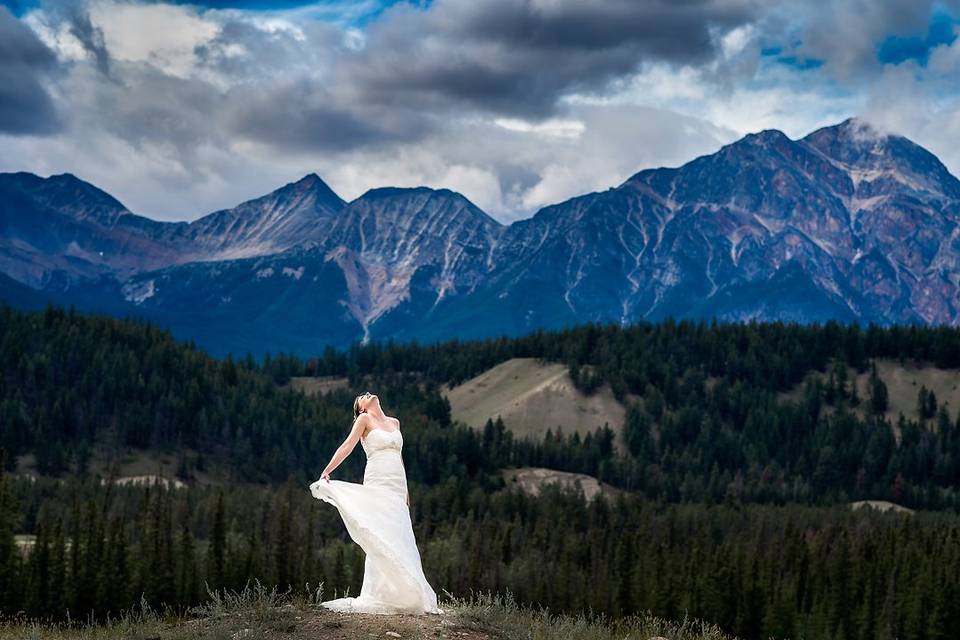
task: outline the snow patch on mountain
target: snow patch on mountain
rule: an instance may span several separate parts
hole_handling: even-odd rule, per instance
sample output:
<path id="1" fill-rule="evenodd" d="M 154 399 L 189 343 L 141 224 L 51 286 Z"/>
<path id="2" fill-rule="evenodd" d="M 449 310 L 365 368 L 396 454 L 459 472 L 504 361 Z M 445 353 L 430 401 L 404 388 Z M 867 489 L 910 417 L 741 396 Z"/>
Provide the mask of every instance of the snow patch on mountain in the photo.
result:
<path id="1" fill-rule="evenodd" d="M 146 300 L 154 296 L 157 290 L 154 279 L 143 281 L 130 281 L 122 286 L 122 292 L 126 301 L 136 304 L 141 304 Z"/>

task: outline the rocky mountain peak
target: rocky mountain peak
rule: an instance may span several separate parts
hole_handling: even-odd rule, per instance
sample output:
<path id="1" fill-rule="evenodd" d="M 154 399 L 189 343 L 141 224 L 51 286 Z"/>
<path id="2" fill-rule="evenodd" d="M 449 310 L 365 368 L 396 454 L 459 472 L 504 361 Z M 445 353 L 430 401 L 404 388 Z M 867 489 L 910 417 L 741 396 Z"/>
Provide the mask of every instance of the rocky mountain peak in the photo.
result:
<path id="1" fill-rule="evenodd" d="M 285 185 L 273 191 L 266 197 L 289 193 L 302 195 L 309 194 L 322 203 L 330 210 L 339 210 L 346 204 L 318 174 L 311 172 L 294 182 Z"/>
<path id="2" fill-rule="evenodd" d="M 933 153 L 902 136 L 886 132 L 859 117 L 851 117 L 838 124 L 821 128 L 803 138 L 802 142 L 817 150 L 850 174 L 860 193 L 875 195 L 895 189 L 918 195 L 960 197 L 960 182 L 948 170 Z"/>
<path id="3" fill-rule="evenodd" d="M 288 183 L 263 196 L 242 203 L 236 207 L 211 213 L 191 223 L 186 233 L 198 251 L 212 252 L 219 259 L 245 257 L 280 252 L 302 243 L 322 236 L 337 214 L 347 205 L 316 173 L 310 173 L 296 181 Z"/>
<path id="4" fill-rule="evenodd" d="M 889 144 L 890 136 L 860 117 L 851 117 L 838 124 L 820 128 L 805 137 L 801 140 L 834 160 L 853 166 L 875 165 L 880 157 L 889 157 L 891 150 Z"/>
<path id="5" fill-rule="evenodd" d="M 309 173 L 265 195 L 190 223 L 134 224 L 140 217 L 125 214 L 110 232 L 35 203 L 84 186 L 74 176 L 0 175 L 0 273 L 55 295 L 50 282 L 66 273 L 90 284 L 83 296 L 112 308 L 129 303 L 186 331 L 201 326 L 209 343 L 221 349 L 314 348 L 321 343 L 344 344 L 353 337 L 440 338 L 522 333 L 588 321 L 625 323 L 669 317 L 738 320 L 921 322 L 957 324 L 960 293 L 960 184 L 931 152 L 860 118 L 852 118 L 795 140 L 775 129 L 763 130 L 674 168 L 646 169 L 617 186 L 545 207 L 531 217 L 504 227 L 458 192 L 425 187 L 372 189 L 346 205 L 317 174 Z M 181 310 L 195 311 L 197 299 L 207 301 L 200 317 L 180 319 Z M 102 283 L 112 274 L 123 296 Z M 97 190 L 80 193 L 81 202 Z"/>
<path id="6" fill-rule="evenodd" d="M 737 145 L 748 145 L 768 147 L 780 143 L 787 143 L 792 142 L 786 134 L 777 129 L 765 129 L 758 132 L 749 134 L 732 144 Z"/>
<path id="7" fill-rule="evenodd" d="M 422 186 L 417 187 L 385 187 L 371 189 L 349 204 L 351 209 L 362 213 L 376 209 L 380 215 L 401 223 L 408 219 L 427 216 L 436 222 L 441 219 L 444 224 L 460 225 L 466 223 L 477 224 L 488 230 L 494 230 L 504 226 L 500 222 L 488 215 L 462 194 L 445 188 L 438 189 Z"/>
<path id="8" fill-rule="evenodd" d="M 784 144 L 792 144 L 793 141 L 781 131 L 776 129 L 767 129 L 752 133 L 749 133 L 738 139 L 722 147 L 719 152 L 719 156 L 736 155 L 760 152 L 771 149 Z M 703 157 L 711 157 L 715 154 L 713 154 Z"/>
<path id="9" fill-rule="evenodd" d="M 70 173 L 53 174 L 46 178 L 28 172 L 0 173 L 0 187 L 5 186 L 14 188 L 26 194 L 38 205 L 65 213 L 78 221 L 92 222 L 107 228 L 113 227 L 119 218 L 130 213 L 126 207 L 108 193 L 82 180 Z"/>

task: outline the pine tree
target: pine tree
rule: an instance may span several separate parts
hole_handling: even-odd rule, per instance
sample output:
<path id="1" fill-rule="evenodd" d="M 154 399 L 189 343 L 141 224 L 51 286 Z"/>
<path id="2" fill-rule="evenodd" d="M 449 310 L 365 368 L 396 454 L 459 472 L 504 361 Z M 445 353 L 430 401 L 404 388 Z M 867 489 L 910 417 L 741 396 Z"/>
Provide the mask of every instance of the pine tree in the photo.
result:
<path id="1" fill-rule="evenodd" d="M 98 609 L 102 615 L 118 615 L 134 603 L 129 592 L 131 581 L 131 570 L 128 555 L 128 543 L 123 524 L 119 519 L 113 519 L 108 527 L 107 542 L 98 578 Z"/>
<path id="2" fill-rule="evenodd" d="M 871 361 L 871 368 L 870 377 L 868 382 L 870 401 L 870 410 L 877 415 L 882 415 L 887 411 L 889 404 L 887 387 L 883 381 L 878 375 L 875 361 Z"/>
<path id="3" fill-rule="evenodd" d="M 98 509 L 94 498 L 89 498 L 86 503 L 83 513 L 79 540 L 75 539 L 74 543 L 78 548 L 78 573 L 75 578 L 75 607 L 74 611 L 86 613 L 96 611 L 97 577 L 101 567 L 103 545 L 102 532 Z"/>
<path id="4" fill-rule="evenodd" d="M 920 420 L 926 420 L 934 417 L 937 413 L 938 406 L 936 396 L 933 390 L 926 389 L 925 385 L 921 385 L 917 399 L 917 413 Z"/>
<path id="5" fill-rule="evenodd" d="M 42 523 L 38 523 L 35 540 L 27 562 L 24 608 L 28 616 L 35 618 L 45 617 L 49 613 L 46 606 L 46 597 L 49 591 L 51 570 L 50 563 L 50 549 L 48 541 L 47 527 Z"/>
<path id="6" fill-rule="evenodd" d="M 291 569 L 292 565 L 291 558 L 293 547 L 291 539 L 292 535 L 292 511 L 291 507 L 292 497 L 292 489 L 289 484 L 276 524 L 277 529 L 274 547 L 275 582 L 282 590 L 290 586 L 293 578 Z"/>
<path id="7" fill-rule="evenodd" d="M 209 589 L 216 591 L 226 586 L 226 520 L 223 489 L 219 489 L 217 493 L 213 522 L 208 549 L 206 574 Z"/>
<path id="8" fill-rule="evenodd" d="M 928 402 L 926 415 L 929 418 L 936 416 L 938 404 L 935 392 L 931 389 L 928 394 Z"/>
<path id="9" fill-rule="evenodd" d="M 178 565 L 177 572 L 177 602 L 183 605 L 194 605 L 198 600 L 198 594 L 197 575 L 193 537 L 187 527 L 182 526 L 177 561 Z"/>
<path id="10" fill-rule="evenodd" d="M 50 568 L 50 580 L 46 598 L 46 609 L 54 620 L 60 620 L 65 617 L 66 609 L 66 594 L 68 590 L 66 570 L 67 555 L 63 524 L 59 517 L 54 524 L 51 545 Z"/>
<path id="11" fill-rule="evenodd" d="M 6 474 L 7 463 L 5 450 L 0 447 L 0 611 L 15 611 L 19 604 L 19 599 L 17 586 L 20 582 L 18 573 L 16 569 L 18 556 L 14 533 L 19 525 L 20 516 L 16 497 Z"/>

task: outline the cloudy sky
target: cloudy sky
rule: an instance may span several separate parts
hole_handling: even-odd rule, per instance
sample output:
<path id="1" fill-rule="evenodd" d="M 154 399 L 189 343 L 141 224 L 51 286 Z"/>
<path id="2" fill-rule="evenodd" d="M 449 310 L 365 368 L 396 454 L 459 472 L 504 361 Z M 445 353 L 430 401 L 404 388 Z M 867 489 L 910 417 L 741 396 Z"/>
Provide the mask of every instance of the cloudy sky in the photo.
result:
<path id="1" fill-rule="evenodd" d="M 135 212 L 158 219 L 187 220 L 259 195 L 315 171 L 348 201 L 374 186 L 430 186 L 457 189 L 503 223 L 528 216 L 545 204 L 616 185 L 642 168 L 679 165 L 750 132 L 776 127 L 794 138 L 857 114 L 881 129 L 906 135 L 935 152 L 955 174 L 960 174 L 960 22 L 960 1 L 909 0 L 484 0 L 279 2 L 230 0 L 193 3 L 116 0 L 0 0 L 0 171 L 71 172 L 109 191 Z"/>

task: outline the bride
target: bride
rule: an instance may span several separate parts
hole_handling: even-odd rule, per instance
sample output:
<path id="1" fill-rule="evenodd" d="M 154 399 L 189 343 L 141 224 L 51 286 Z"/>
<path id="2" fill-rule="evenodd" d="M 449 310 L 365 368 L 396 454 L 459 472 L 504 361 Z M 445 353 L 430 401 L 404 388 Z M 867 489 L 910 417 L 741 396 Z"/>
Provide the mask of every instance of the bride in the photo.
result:
<path id="1" fill-rule="evenodd" d="M 356 397 L 353 407 L 354 422 L 350 433 L 336 451 L 319 479 L 309 486 L 314 497 L 333 504 L 339 511 L 349 534 L 365 553 L 364 576 L 359 596 L 339 598 L 322 602 L 322 606 L 336 611 L 384 614 L 405 613 L 444 613 L 437 605 L 437 596 L 425 578 L 411 523 L 406 477 L 401 454 L 402 438 L 399 428 L 399 420 L 385 415 L 376 396 L 368 392 Z M 367 460 L 362 484 L 329 479 L 330 474 L 354 449 L 358 440 L 363 447 Z"/>

